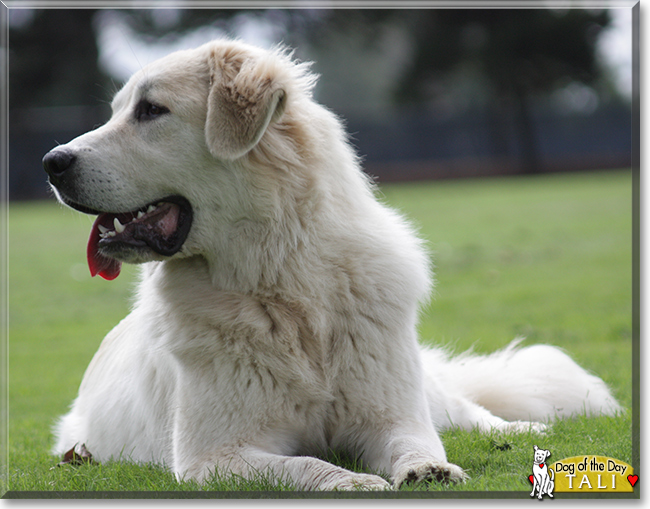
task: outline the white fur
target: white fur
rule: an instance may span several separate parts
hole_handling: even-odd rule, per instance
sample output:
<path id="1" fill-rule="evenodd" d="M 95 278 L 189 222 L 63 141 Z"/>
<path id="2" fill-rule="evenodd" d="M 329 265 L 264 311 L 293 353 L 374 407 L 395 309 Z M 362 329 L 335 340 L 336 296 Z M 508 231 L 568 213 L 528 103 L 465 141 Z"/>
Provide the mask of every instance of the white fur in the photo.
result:
<path id="1" fill-rule="evenodd" d="M 376 199 L 337 117 L 311 99 L 314 77 L 283 50 L 267 52 L 237 42 L 216 41 L 190 51 L 174 53 L 144 68 L 130 79 L 113 101 L 113 116 L 107 124 L 58 148 L 76 153 L 75 200 L 98 210 L 127 211 L 173 193 L 187 197 L 194 209 L 194 223 L 182 250 L 168 260 L 153 254 L 124 261 L 145 262 L 134 310 L 108 334 L 84 375 L 77 400 L 56 427 L 56 454 L 83 442 L 98 460 L 118 459 L 163 462 L 180 478 L 206 479 L 215 471 L 251 476 L 260 472 L 274 479 L 291 480 L 299 489 L 382 489 L 395 486 L 428 478 L 457 481 L 466 477 L 460 468 L 448 462 L 437 430 L 449 426 L 512 429 L 543 429 L 541 424 L 521 422 L 583 412 L 614 413 L 619 407 L 601 380 L 586 373 L 558 349 L 548 346 L 512 347 L 491 356 L 450 358 L 438 350 L 421 349 L 415 336 L 419 304 L 428 297 L 431 279 L 427 253 L 405 220 Z M 353 473 L 314 457 L 330 448 L 345 450 L 360 457 L 371 474 Z M 147 123 L 134 121 L 133 110 L 141 98 L 169 107 L 170 113 Z"/>

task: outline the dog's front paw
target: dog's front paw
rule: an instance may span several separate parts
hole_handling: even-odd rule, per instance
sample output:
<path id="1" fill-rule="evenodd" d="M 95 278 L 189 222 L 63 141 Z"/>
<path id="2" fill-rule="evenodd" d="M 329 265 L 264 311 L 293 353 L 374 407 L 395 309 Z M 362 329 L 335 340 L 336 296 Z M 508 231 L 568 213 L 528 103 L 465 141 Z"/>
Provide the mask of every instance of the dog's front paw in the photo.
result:
<path id="1" fill-rule="evenodd" d="M 368 474 L 358 473 L 333 482 L 328 486 L 321 486 L 320 489 L 342 491 L 381 491 L 388 490 L 392 487 L 386 480 L 376 475 Z"/>
<path id="2" fill-rule="evenodd" d="M 446 484 L 464 482 L 468 477 L 462 469 L 454 464 L 443 462 L 431 462 L 416 466 L 412 466 L 403 470 L 395 476 L 393 483 L 398 489 L 406 485 L 416 484 L 429 481 L 435 481 Z"/>

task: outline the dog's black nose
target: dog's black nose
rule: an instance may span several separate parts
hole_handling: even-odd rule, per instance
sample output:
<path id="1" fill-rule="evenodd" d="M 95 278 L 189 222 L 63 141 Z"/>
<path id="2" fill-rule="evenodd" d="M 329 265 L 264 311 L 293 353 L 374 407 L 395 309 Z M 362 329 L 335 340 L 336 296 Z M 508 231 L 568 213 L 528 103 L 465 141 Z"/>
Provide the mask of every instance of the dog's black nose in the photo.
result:
<path id="1" fill-rule="evenodd" d="M 76 159 L 75 155 L 69 151 L 64 149 L 54 149 L 45 155 L 42 162 L 45 170 L 49 176 L 56 179 L 62 177 L 65 172 L 70 168 Z"/>

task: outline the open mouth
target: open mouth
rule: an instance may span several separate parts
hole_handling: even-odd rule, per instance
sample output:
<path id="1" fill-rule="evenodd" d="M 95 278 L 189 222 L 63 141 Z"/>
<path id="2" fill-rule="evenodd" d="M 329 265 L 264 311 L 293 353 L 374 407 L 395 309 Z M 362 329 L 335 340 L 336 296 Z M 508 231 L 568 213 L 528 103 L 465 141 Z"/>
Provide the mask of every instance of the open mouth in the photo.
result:
<path id="1" fill-rule="evenodd" d="M 139 254 L 144 254 L 151 251 L 164 256 L 171 256 L 181 249 L 190 231 L 192 220 L 192 209 L 188 201 L 180 196 L 170 196 L 146 205 L 134 211 L 121 213 L 100 212 L 74 204 L 69 204 L 83 212 L 98 215 L 91 230 L 87 248 L 88 265 L 92 276 L 100 275 L 103 279 L 112 280 L 119 275 L 122 262 L 118 259 L 127 260 L 137 258 Z"/>

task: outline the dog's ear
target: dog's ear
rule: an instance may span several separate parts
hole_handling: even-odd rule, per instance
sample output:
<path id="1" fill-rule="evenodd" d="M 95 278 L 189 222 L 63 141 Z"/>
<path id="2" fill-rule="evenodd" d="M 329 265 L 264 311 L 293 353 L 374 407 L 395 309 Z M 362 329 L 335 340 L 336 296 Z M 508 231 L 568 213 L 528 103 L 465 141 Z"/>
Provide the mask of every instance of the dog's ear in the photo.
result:
<path id="1" fill-rule="evenodd" d="M 209 57 L 211 83 L 208 97 L 207 114 L 205 129 L 206 141 L 211 154 L 221 159 L 234 160 L 244 155 L 257 144 L 267 129 L 270 123 L 279 119 L 284 111 L 286 93 L 275 78 L 273 66 L 259 57 L 233 54 L 217 54 L 213 51 Z"/>
<path id="2" fill-rule="evenodd" d="M 551 456 L 551 452 L 550 450 L 546 450 L 546 453 L 545 458 L 547 458 Z"/>

